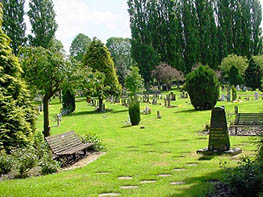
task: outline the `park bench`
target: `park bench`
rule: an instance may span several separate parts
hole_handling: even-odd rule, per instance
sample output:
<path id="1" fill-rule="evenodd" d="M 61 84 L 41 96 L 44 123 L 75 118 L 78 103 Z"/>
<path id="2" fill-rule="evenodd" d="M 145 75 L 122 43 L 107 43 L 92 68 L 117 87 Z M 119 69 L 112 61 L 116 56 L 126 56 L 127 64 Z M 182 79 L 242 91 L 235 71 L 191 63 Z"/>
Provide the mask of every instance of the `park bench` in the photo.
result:
<path id="1" fill-rule="evenodd" d="M 235 115 L 235 120 L 233 124 L 230 126 L 233 128 L 235 128 L 235 135 L 237 135 L 237 130 L 238 128 L 253 127 L 259 127 L 263 126 L 263 113 L 238 113 L 236 114 Z"/>
<path id="2" fill-rule="evenodd" d="M 95 144 L 93 143 L 84 143 L 80 140 L 78 135 L 73 131 L 69 131 L 71 132 L 66 132 L 61 134 L 47 137 L 45 137 L 45 139 L 47 142 L 54 155 L 55 158 L 66 157 L 73 156 L 73 160 L 77 159 L 76 158 L 76 153 L 83 152 L 85 156 L 87 151 L 87 150 L 93 146 Z"/>

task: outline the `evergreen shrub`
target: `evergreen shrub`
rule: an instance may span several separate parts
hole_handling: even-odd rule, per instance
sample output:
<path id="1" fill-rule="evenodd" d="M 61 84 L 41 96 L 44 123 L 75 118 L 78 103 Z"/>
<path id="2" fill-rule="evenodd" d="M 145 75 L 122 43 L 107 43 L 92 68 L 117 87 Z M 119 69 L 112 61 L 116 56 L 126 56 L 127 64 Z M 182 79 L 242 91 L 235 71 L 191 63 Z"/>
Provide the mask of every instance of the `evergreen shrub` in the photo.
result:
<path id="1" fill-rule="evenodd" d="M 216 105 L 219 95 L 219 83 L 215 72 L 207 66 L 200 66 L 195 70 L 187 75 L 186 80 L 186 89 L 190 97 L 190 99 L 192 104 L 196 110 L 206 110 L 211 109 Z"/>
<path id="2" fill-rule="evenodd" d="M 138 125 L 141 119 L 140 116 L 140 104 L 139 102 L 136 98 L 132 100 L 129 105 L 129 114 L 130 120 L 132 125 Z"/>

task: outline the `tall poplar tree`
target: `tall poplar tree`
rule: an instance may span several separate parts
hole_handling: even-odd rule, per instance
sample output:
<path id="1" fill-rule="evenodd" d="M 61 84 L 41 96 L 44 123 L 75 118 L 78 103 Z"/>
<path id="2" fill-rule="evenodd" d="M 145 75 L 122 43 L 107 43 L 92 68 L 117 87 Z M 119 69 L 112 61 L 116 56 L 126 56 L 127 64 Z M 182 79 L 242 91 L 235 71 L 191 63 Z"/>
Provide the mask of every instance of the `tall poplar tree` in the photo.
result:
<path id="1" fill-rule="evenodd" d="M 53 38 L 54 40 L 56 30 L 58 26 L 55 20 L 56 15 L 54 10 L 54 6 L 52 0 L 30 0 L 29 2 L 29 6 L 30 8 L 28 12 L 29 19 L 32 27 L 31 31 L 33 35 L 29 35 L 29 40 L 31 45 L 34 46 L 42 46 L 43 48 L 47 48 L 51 45 L 50 43 Z"/>
<path id="2" fill-rule="evenodd" d="M 11 40 L 11 41 L 10 45 L 13 50 L 14 54 L 17 55 L 19 47 L 20 46 L 24 46 L 26 43 L 26 39 L 25 35 L 26 25 L 24 21 L 24 6 L 25 0 L 3 0 L 4 9 L 3 10 L 3 25 L 2 27 L 4 31 Z"/>
<path id="3" fill-rule="evenodd" d="M 154 49 L 152 37 L 152 29 L 153 25 L 149 20 L 151 13 L 150 13 L 152 2 L 147 0 L 128 0 L 128 7 L 129 7 L 128 11 L 130 15 L 130 25 L 132 38 L 131 41 L 131 50 L 133 58 L 138 65 L 141 74 L 144 79 L 147 89 L 149 83 L 152 79 L 150 74 L 154 68 L 155 65 L 158 65 L 159 57 L 157 51 Z"/>

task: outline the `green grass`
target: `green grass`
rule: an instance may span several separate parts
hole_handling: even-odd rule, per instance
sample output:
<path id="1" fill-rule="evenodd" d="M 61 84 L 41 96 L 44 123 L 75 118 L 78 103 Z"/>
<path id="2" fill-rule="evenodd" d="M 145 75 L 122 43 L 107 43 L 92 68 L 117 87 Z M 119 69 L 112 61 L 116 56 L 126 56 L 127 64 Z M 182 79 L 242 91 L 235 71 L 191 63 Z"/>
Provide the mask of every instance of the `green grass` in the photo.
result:
<path id="1" fill-rule="evenodd" d="M 256 146 L 254 145 L 255 137 L 235 137 L 231 136 L 231 147 L 242 147 L 243 153 L 237 157 L 223 156 L 216 156 L 204 157 L 195 153 L 197 149 L 207 147 L 208 143 L 208 136 L 199 133 L 210 120 L 211 111 L 194 111 L 189 99 L 180 99 L 175 102 L 172 102 L 173 108 L 166 108 L 160 105 L 149 105 L 152 109 L 152 114 L 141 116 L 142 120 L 139 126 L 132 126 L 127 125 L 128 115 L 128 108 L 115 104 L 106 103 L 107 109 L 111 109 L 106 113 L 98 113 L 94 112 L 94 107 L 90 106 L 82 99 L 78 99 L 76 113 L 62 118 L 61 127 L 55 127 L 56 123 L 54 117 L 61 107 L 57 100 L 53 100 L 50 106 L 50 122 L 52 135 L 68 131 L 73 130 L 82 135 L 88 133 L 95 133 L 101 138 L 106 145 L 107 149 L 107 153 L 92 163 L 82 168 L 68 171 L 62 171 L 56 174 L 46 176 L 4 181 L 0 182 L 0 196 L 98 196 L 98 194 L 106 192 L 116 192 L 121 194 L 121 196 L 205 196 L 205 192 L 212 188 L 208 180 L 221 177 L 223 169 L 219 167 L 219 163 L 227 161 L 227 167 L 236 166 L 240 157 L 245 156 L 253 156 Z M 228 113 L 234 113 L 234 105 L 239 105 L 239 112 L 261 112 L 262 108 L 262 100 L 255 101 L 252 97 L 249 101 L 244 101 L 240 103 L 217 102 L 217 106 L 225 106 Z M 126 185 L 138 185 L 138 189 L 123 190 L 119 187 Z M 37 128 L 41 132 L 43 118 L 41 113 L 37 122 Z M 152 179 L 158 180 L 155 183 L 141 184 L 140 180 L 150 180 Z M 118 180 L 118 176 L 132 176 L 133 180 Z M 187 184 L 181 185 L 170 185 L 174 181 L 183 181 Z M 161 113 L 162 119 L 158 120 L 155 116 L 158 109 Z M 170 173 L 170 177 L 159 177 L 156 175 Z M 185 168 L 185 171 L 174 171 L 173 168 Z M 111 172 L 107 175 L 98 175 L 97 172 Z M 197 166 L 186 166 L 190 163 L 197 163 Z M 141 112 L 145 106 L 145 104 L 141 104 Z M 145 126 L 145 129 L 140 129 L 141 124 Z M 247 95 L 254 95 L 248 92 Z M 177 91 L 177 99 L 179 94 Z"/>

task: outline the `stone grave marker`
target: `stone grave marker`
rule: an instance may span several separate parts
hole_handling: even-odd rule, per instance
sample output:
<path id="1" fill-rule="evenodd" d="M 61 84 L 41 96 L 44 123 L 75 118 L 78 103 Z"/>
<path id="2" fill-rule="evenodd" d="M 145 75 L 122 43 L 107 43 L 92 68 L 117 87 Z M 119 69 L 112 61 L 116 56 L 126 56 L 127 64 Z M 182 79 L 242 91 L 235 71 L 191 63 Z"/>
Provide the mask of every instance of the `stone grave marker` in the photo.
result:
<path id="1" fill-rule="evenodd" d="M 235 114 L 238 114 L 238 106 L 235 106 Z"/>
<path id="2" fill-rule="evenodd" d="M 157 111 L 157 119 L 161 119 L 160 111 Z"/>
<path id="3" fill-rule="evenodd" d="M 221 96 L 221 101 L 225 101 L 225 95 L 223 93 Z"/>
<path id="4" fill-rule="evenodd" d="M 256 92 L 254 93 L 255 99 L 256 100 L 258 100 L 258 92 Z"/>
<path id="5" fill-rule="evenodd" d="M 231 90 L 229 86 L 227 89 L 227 101 L 230 102 L 231 100 Z"/>
<path id="6" fill-rule="evenodd" d="M 237 92 L 238 91 L 240 91 L 240 86 L 238 84 L 236 87 Z"/>
<path id="7" fill-rule="evenodd" d="M 201 149 L 197 150 L 197 153 L 208 154 L 219 153 L 223 153 L 233 155 L 241 154 L 242 150 L 238 148 L 230 149 L 230 140 L 227 125 L 225 111 L 224 107 L 217 107 L 212 109 L 211 116 L 210 124 L 208 148 Z"/>

